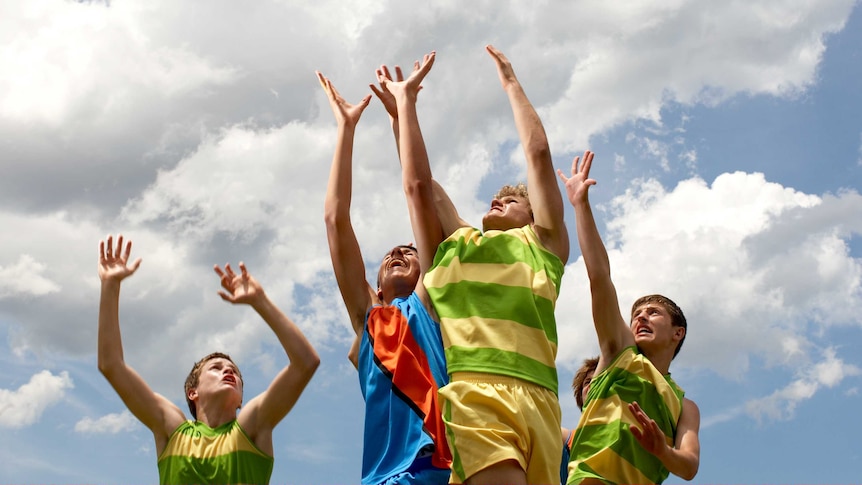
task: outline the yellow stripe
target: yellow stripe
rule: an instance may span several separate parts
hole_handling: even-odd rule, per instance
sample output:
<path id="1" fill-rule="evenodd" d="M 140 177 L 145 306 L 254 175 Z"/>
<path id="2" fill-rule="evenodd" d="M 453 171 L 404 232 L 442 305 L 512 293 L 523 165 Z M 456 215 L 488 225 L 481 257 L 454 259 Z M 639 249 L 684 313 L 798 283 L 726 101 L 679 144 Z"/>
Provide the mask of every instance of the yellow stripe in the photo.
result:
<path id="1" fill-rule="evenodd" d="M 555 357 L 557 350 L 557 345 L 549 340 L 543 330 L 529 327 L 510 320 L 503 320 L 478 317 L 468 317 L 459 319 L 441 318 L 441 327 L 457 328 L 457 332 L 442 332 L 444 348 L 449 348 L 453 346 L 471 348 L 492 348 L 517 353 L 535 360 L 550 367 L 555 366 Z M 486 327 L 493 327 L 493 332 L 487 331 Z"/>
<path id="2" fill-rule="evenodd" d="M 529 264 L 520 262 L 508 264 L 498 263 L 462 263 L 456 256 L 445 271 L 434 271 L 427 273 L 423 283 L 428 288 L 437 288 L 462 281 L 472 281 L 493 284 L 531 288 L 533 294 L 551 301 L 555 303 L 557 296 L 556 286 L 547 278 L 547 273 L 543 270 L 534 273 L 532 268 Z"/>
<path id="3" fill-rule="evenodd" d="M 605 448 L 595 455 L 584 461 L 591 468 L 600 476 L 607 477 L 614 477 L 620 480 L 618 483 L 627 484 L 648 484 L 653 482 L 649 478 L 644 475 L 633 465 L 610 448 Z"/>
<path id="4" fill-rule="evenodd" d="M 588 403 L 583 411 L 582 417 L 589 419 L 582 419 L 578 427 L 593 425 L 604 425 L 618 421 L 630 425 L 642 428 L 628 408 L 628 403 L 623 402 L 618 395 L 615 394 L 603 399 L 596 399 Z M 673 437 L 665 435 L 665 441 L 670 446 L 674 446 Z"/>
<path id="5" fill-rule="evenodd" d="M 666 379 L 643 355 L 632 352 L 624 352 L 620 362 L 616 366 L 648 380 L 653 383 L 657 391 L 661 396 L 674 419 L 678 422 L 682 409 L 682 402 L 674 391 L 673 387 L 668 383 Z"/>
<path id="6" fill-rule="evenodd" d="M 237 424 L 229 432 L 215 437 L 210 437 L 203 435 L 196 437 L 193 429 L 191 433 L 174 432 L 160 458 L 171 456 L 193 456 L 201 458 L 212 458 L 229 454 L 238 451 L 251 452 L 269 458 L 269 456 L 259 450 L 247 437 L 241 430 Z"/>

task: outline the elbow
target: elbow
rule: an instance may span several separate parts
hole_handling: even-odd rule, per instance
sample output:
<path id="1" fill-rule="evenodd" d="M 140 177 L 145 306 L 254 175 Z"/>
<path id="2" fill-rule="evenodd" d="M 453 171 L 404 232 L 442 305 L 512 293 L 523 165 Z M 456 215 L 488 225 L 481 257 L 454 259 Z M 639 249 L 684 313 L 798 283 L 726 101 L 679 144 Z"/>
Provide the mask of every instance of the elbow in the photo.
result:
<path id="1" fill-rule="evenodd" d="M 699 468 L 699 460 L 690 463 L 677 475 L 681 478 L 687 481 L 690 481 L 695 478 Z"/>
<path id="2" fill-rule="evenodd" d="M 302 371 L 308 380 L 314 375 L 320 364 L 320 358 L 318 354 L 313 351 L 303 362 L 302 367 Z"/>
<path id="3" fill-rule="evenodd" d="M 124 365 L 120 362 L 111 360 L 100 357 L 97 365 L 100 372 L 108 381 L 112 381 L 113 377 L 115 376 L 120 365 Z"/>
<path id="4" fill-rule="evenodd" d="M 434 196 L 432 184 L 432 180 L 430 179 L 425 180 L 421 179 L 413 179 L 403 182 L 403 188 L 406 196 L 409 198 L 417 197 L 423 194 L 428 194 L 429 200 L 434 201 Z"/>
<path id="5" fill-rule="evenodd" d="M 525 146 L 525 151 L 529 155 L 528 159 L 545 160 L 551 160 L 551 155 L 550 148 L 546 137 L 545 137 L 543 132 L 541 136 L 533 136 Z"/>

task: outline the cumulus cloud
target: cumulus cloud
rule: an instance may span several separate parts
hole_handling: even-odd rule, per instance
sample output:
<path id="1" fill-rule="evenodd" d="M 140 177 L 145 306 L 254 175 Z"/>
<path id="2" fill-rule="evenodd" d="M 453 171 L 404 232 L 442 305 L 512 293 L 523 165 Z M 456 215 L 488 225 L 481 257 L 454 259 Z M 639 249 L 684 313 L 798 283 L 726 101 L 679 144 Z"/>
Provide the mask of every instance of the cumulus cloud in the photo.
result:
<path id="1" fill-rule="evenodd" d="M 15 264 L 7 266 L 0 265 L 0 299 L 13 295 L 43 295 L 59 291 L 59 285 L 42 275 L 45 269 L 45 265 L 38 262 L 30 255 L 26 254 L 20 256 Z"/>
<path id="2" fill-rule="evenodd" d="M 851 190 L 835 195 L 813 196 L 766 181 L 762 174 L 723 173 L 709 185 L 699 178 L 685 180 L 669 191 L 653 180 L 636 181 L 626 192 L 597 211 L 597 218 L 607 220 L 606 242 L 623 315 L 628 315 L 628 305 L 642 294 L 664 293 L 681 305 L 690 323 L 687 341 L 674 365 L 704 368 L 733 380 L 747 370 L 753 356 L 803 376 L 768 398 L 749 404 L 746 413 L 772 417 L 785 416 L 794 404 L 858 371 L 847 365 L 830 349 L 823 361 L 813 366 L 811 374 L 802 371 L 823 346 L 812 328 L 840 325 L 862 325 L 862 262 L 850 254 L 848 246 L 851 237 L 862 233 L 862 215 L 858 210 L 862 197 Z M 560 360 L 574 369 L 581 358 L 597 352 L 595 333 L 590 319 L 589 292 L 582 258 L 568 265 L 558 311 L 561 328 Z M 741 414 L 741 408 L 728 416 Z"/>
<path id="3" fill-rule="evenodd" d="M 119 413 L 113 413 L 105 415 L 95 419 L 88 417 L 84 417 L 76 423 L 74 428 L 76 432 L 88 434 L 115 434 L 126 431 L 131 431 L 138 427 L 139 422 L 127 409 Z"/>
<path id="4" fill-rule="evenodd" d="M 745 412 L 760 422 L 765 419 L 778 420 L 786 420 L 793 417 L 798 404 L 811 398 L 821 388 L 833 388 L 842 382 L 845 377 L 862 375 L 862 370 L 853 365 L 845 363 L 842 359 L 836 357 L 834 349 L 830 348 L 824 352 L 823 360 L 808 368 L 802 370 L 797 378 L 784 387 L 765 397 L 749 401 L 745 405 Z"/>
<path id="5" fill-rule="evenodd" d="M 67 389 L 75 388 L 73 382 L 66 371 L 62 371 L 56 376 L 46 369 L 32 376 L 29 382 L 14 390 L 0 389 L 0 426 L 7 428 L 23 428 L 38 422 L 45 410 L 63 400 Z"/>
<path id="6" fill-rule="evenodd" d="M 494 43 L 507 54 L 541 114 L 557 152 L 584 147 L 590 136 L 629 120 L 646 120 L 662 130 L 660 111 L 668 102 L 713 104 L 737 94 L 794 95 L 811 85 L 824 48 L 823 36 L 841 29 L 854 2 L 833 0 L 806 7 L 793 3 L 705 5 L 694 1 L 657 2 L 621 7 L 599 1 L 562 2 L 526 13 L 521 6 L 484 3 L 428 5 L 427 15 L 417 15 L 411 4 L 362 1 L 360 7 L 330 0 L 309 5 L 261 1 L 252 8 L 224 0 L 205 8 L 161 0 L 142 4 L 38 0 L 6 3 L 0 25 L 0 128 L 12 142 L 4 147 L 0 223 L 19 237 L 0 240 L 0 271 L 19 276 L 29 266 L 28 283 L 0 284 L 5 314 L 18 323 L 8 336 L 13 352 L 86 354 L 95 342 L 98 283 L 94 267 L 96 240 L 118 230 L 135 240 L 134 254 L 145 259 L 140 271 L 124 285 L 120 314 L 127 358 L 161 392 L 176 366 L 186 369 L 194 354 L 229 345 L 251 356 L 271 335 L 252 312 L 228 311 L 216 297 L 212 264 L 243 259 L 285 311 L 294 314 L 316 343 L 337 342 L 349 334 L 342 311 L 320 309 L 339 298 L 332 281 L 322 221 L 322 205 L 336 128 L 312 71 L 318 68 L 330 76 L 348 100 L 360 100 L 380 62 L 406 66 L 423 53 L 437 48 L 439 57 L 420 97 L 419 112 L 435 172 L 467 220 L 478 221 L 487 195 L 480 192 L 489 178 L 523 179 L 524 169 L 507 100 L 483 44 Z M 770 184 L 757 175 L 727 174 L 709 186 L 695 177 L 668 192 L 649 179 L 609 206 L 612 257 L 627 298 L 643 290 L 633 264 L 663 248 L 655 265 L 670 269 L 654 282 L 681 298 L 704 329 L 694 328 L 682 358 L 699 353 L 699 331 L 728 349 L 737 339 L 710 329 L 725 327 L 804 353 L 811 351 L 803 322 L 813 319 L 819 324 L 853 323 L 858 298 L 858 263 L 847 251 L 850 211 L 859 195 L 847 193 L 814 197 Z M 353 219 L 369 271 L 392 244 L 412 240 L 388 120 L 376 100 L 363 116 L 356 138 Z M 589 326 L 582 325 L 584 287 L 575 262 L 566 277 L 564 336 L 577 343 L 560 348 L 562 359 L 584 354 L 596 344 Z M 647 135 L 630 141 L 666 169 L 677 157 L 694 170 L 698 155 L 676 139 L 670 146 Z M 751 347 L 705 353 L 704 366 L 727 371 L 745 368 Z M 729 298 L 728 322 L 710 313 L 711 291 Z M 591 29 L 571 29 L 571 18 L 590 18 Z M 809 234 L 794 229 L 796 216 L 815 230 Z M 669 226 L 674 234 L 643 238 L 642 232 L 659 233 Z M 842 298 L 849 302 L 840 313 L 829 305 Z M 627 159 L 617 156 L 617 170 L 626 170 Z M 45 300 L 37 306 L 27 304 L 34 294 Z M 789 315 L 789 331 L 776 321 Z"/>
<path id="7" fill-rule="evenodd" d="M 576 61 L 569 69 L 563 96 L 547 104 L 549 134 L 559 149 L 570 151 L 587 145 L 589 136 L 633 118 L 661 122 L 661 109 L 667 102 L 716 104 L 736 94 L 796 95 L 816 81 L 816 69 L 825 49 L 825 37 L 842 29 L 855 2 L 840 0 L 804 5 L 787 2 L 760 4 L 704 3 L 680 0 L 672 2 L 642 3 L 634 6 L 595 1 L 570 4 L 571 15 L 562 15 L 556 10 L 549 10 L 546 16 L 538 15 L 535 23 L 541 27 L 540 39 L 554 38 L 554 50 Z M 590 29 L 584 29 L 583 37 L 562 34 L 570 31 L 570 18 L 590 18 Z"/>

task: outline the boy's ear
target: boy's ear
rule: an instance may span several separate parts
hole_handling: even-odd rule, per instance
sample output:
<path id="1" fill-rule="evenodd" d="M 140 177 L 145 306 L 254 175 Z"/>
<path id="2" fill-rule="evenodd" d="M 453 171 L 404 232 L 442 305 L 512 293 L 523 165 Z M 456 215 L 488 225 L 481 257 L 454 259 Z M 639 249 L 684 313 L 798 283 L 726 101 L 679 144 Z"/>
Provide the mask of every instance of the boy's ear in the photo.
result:
<path id="1" fill-rule="evenodd" d="M 674 337 L 676 341 L 680 341 L 681 340 L 685 337 L 686 333 L 686 328 L 682 327 L 675 327 Z"/>

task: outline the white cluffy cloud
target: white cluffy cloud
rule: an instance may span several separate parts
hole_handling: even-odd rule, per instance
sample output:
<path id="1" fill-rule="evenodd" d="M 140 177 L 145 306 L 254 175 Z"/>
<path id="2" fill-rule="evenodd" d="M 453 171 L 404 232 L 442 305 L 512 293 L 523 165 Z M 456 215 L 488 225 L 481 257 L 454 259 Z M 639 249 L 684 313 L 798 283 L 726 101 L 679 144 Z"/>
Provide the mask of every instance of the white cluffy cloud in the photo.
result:
<path id="1" fill-rule="evenodd" d="M 710 186 L 698 177 L 681 182 L 670 192 L 654 180 L 636 181 L 626 192 L 595 212 L 600 224 L 607 216 L 607 232 L 604 236 L 623 315 L 627 317 L 630 303 L 643 294 L 660 293 L 669 296 L 683 308 L 689 323 L 688 337 L 675 365 L 682 368 L 699 367 L 733 380 L 744 374 L 755 357 L 767 366 L 780 366 L 802 377 L 770 397 L 748 406 L 752 413 L 768 417 L 785 416 L 794 403 L 844 377 L 859 373 L 854 367 L 845 365 L 832 349 L 824 362 L 813 367 L 816 376 L 800 371 L 810 365 L 811 355 L 830 345 L 822 343 L 823 330 L 833 325 L 862 325 L 862 260 L 851 255 L 848 244 L 853 234 L 862 234 L 862 196 L 851 190 L 817 197 L 766 181 L 763 175 L 738 172 L 719 175 Z M 597 351 L 595 333 L 590 319 L 589 292 L 582 257 L 568 266 L 558 310 L 561 361 L 575 369 L 582 358 Z"/>
<path id="2" fill-rule="evenodd" d="M 775 420 L 785 420 L 793 417 L 796 407 L 799 403 L 813 397 L 816 392 L 822 388 L 833 388 L 840 383 L 845 377 L 858 376 L 862 373 L 858 367 L 847 363 L 836 357 L 834 349 L 829 348 L 825 353 L 824 360 L 801 372 L 799 377 L 783 388 L 776 391 L 768 396 L 750 401 L 745 404 L 745 411 L 759 422 L 765 418 Z"/>
<path id="3" fill-rule="evenodd" d="M 61 401 L 65 396 L 65 391 L 74 387 L 72 380 L 66 371 L 62 371 L 57 375 L 53 375 L 49 370 L 44 370 L 31 377 L 30 381 L 14 391 L 0 388 L 0 427 L 11 428 L 22 428 L 36 423 L 47 408 Z"/>
<path id="4" fill-rule="evenodd" d="M 84 417 L 76 423 L 74 428 L 76 432 L 82 433 L 99 434 L 116 434 L 120 432 L 133 430 L 138 425 L 138 421 L 127 409 L 119 413 L 111 413 L 95 419 L 88 417 Z"/>
<path id="5" fill-rule="evenodd" d="M 39 263 L 31 255 L 25 254 L 20 256 L 16 263 L 6 266 L 0 265 L 0 299 L 11 296 L 33 295 L 38 296 L 56 292 L 60 290 L 60 286 L 43 275 L 46 268 L 45 264 Z"/>

